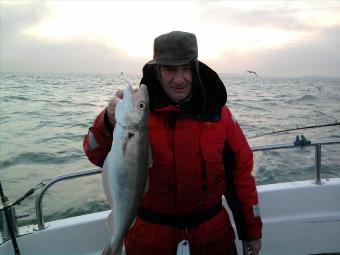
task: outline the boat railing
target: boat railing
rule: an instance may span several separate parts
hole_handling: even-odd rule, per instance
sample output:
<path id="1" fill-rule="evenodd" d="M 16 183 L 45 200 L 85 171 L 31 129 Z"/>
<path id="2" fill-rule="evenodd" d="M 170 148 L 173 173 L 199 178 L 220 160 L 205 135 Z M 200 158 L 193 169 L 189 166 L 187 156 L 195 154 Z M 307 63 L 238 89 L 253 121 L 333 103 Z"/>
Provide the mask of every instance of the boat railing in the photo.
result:
<path id="1" fill-rule="evenodd" d="M 57 183 L 62 181 L 76 178 L 88 176 L 97 174 L 101 173 L 102 169 L 102 168 L 97 167 L 97 168 L 86 169 L 59 175 L 49 180 L 45 185 L 40 191 L 36 199 L 36 206 L 35 204 L 37 222 L 38 230 L 46 229 L 45 228 L 45 226 L 43 216 L 42 201 L 45 194 L 47 190 Z"/>
<path id="2" fill-rule="evenodd" d="M 263 151 L 273 150 L 294 148 L 301 147 L 308 147 L 312 146 L 315 147 L 315 155 L 316 177 L 315 184 L 320 185 L 322 184 L 321 177 L 321 149 L 322 145 L 340 144 L 340 139 L 327 139 L 329 140 L 313 141 L 308 141 L 308 143 L 299 144 L 295 143 L 287 143 L 268 145 L 253 146 L 252 149 L 254 152 Z M 91 169 L 81 170 L 79 171 L 63 174 L 50 179 L 40 191 L 36 199 L 36 205 L 35 205 L 37 221 L 37 230 L 42 230 L 46 228 L 44 221 L 42 203 L 45 192 L 49 189 L 55 184 L 64 180 L 87 176 L 101 173 L 102 169 L 100 168 L 93 168 Z"/>

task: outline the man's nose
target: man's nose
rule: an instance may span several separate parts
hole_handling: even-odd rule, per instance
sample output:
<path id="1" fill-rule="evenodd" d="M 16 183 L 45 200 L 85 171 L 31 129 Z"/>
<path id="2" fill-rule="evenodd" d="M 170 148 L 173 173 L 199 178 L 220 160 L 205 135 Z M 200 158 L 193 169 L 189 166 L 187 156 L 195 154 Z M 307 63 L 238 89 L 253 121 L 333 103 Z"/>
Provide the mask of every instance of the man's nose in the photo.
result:
<path id="1" fill-rule="evenodd" d="M 175 84 L 179 84 L 179 85 L 187 83 L 186 77 L 184 72 L 182 71 L 184 70 L 179 69 L 177 70 L 176 71 L 174 75 L 173 80 L 173 81 Z"/>

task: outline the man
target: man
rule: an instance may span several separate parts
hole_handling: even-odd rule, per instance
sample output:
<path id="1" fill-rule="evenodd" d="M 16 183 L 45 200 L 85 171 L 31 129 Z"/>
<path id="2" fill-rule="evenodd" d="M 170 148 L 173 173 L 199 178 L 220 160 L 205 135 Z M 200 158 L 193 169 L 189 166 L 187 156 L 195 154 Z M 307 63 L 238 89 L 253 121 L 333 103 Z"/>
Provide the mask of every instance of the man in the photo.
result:
<path id="1" fill-rule="evenodd" d="M 237 254 L 234 240 L 235 236 L 228 214 L 221 204 L 221 198 L 224 194 L 235 218 L 239 238 L 243 244 L 243 254 L 249 254 L 249 249 L 254 254 L 258 254 L 261 246 L 262 222 L 259 214 L 257 193 L 254 179 L 251 174 L 253 163 L 252 152 L 239 125 L 226 106 L 227 93 L 222 82 L 216 73 L 206 65 L 197 60 L 198 55 L 197 42 L 194 34 L 176 31 L 158 36 L 154 42 L 154 58 L 144 66 L 141 83 L 147 86 L 150 99 L 149 136 L 153 159 L 153 165 L 149 170 L 149 188 L 141 201 L 136 222 L 126 235 L 124 243 L 127 255 L 148 254 L 167 255 L 176 254 L 177 247 L 184 239 L 189 242 L 190 254 L 217 255 Z M 110 149 L 113 129 L 115 124 L 114 111 L 117 99 L 113 98 L 106 109 L 99 114 L 84 141 L 84 149 L 90 161 L 99 166 L 102 165 Z M 123 97 L 120 91 L 116 96 Z"/>

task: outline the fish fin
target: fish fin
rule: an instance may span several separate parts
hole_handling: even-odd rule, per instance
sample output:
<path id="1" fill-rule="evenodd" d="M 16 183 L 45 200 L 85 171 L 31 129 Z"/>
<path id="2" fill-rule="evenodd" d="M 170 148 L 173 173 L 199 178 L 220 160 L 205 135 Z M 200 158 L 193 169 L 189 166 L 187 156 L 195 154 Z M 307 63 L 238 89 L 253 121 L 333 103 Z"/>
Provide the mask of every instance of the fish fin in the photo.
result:
<path id="1" fill-rule="evenodd" d="M 135 218 L 129 228 L 130 229 L 133 227 L 136 222 L 136 218 Z"/>
<path id="2" fill-rule="evenodd" d="M 114 231 L 113 230 L 113 211 L 111 211 L 108 216 L 105 222 L 105 224 L 109 232 L 110 236 L 113 236 Z"/>
<path id="3" fill-rule="evenodd" d="M 111 207 L 112 210 L 113 206 L 112 201 L 112 196 L 110 190 L 110 184 L 108 182 L 109 177 L 108 174 L 109 170 L 108 169 L 109 166 L 107 165 L 110 163 L 108 163 L 110 155 L 110 153 L 109 153 L 104 162 L 102 173 L 102 184 L 105 196 L 106 196 L 107 200 L 109 203 Z"/>
<path id="4" fill-rule="evenodd" d="M 152 153 L 150 145 L 149 146 L 148 161 L 148 168 L 152 167 L 153 164 Z"/>
<path id="5" fill-rule="evenodd" d="M 147 177 L 144 190 L 144 194 L 149 191 L 149 175 L 147 175 Z"/>
<path id="6" fill-rule="evenodd" d="M 151 148 L 149 144 L 148 162 L 148 168 L 151 168 L 153 164 L 152 155 Z M 149 174 L 147 174 L 146 181 L 145 183 L 144 194 L 147 192 L 148 192 L 149 188 Z"/>
<path id="7" fill-rule="evenodd" d="M 122 142 L 122 147 L 123 155 L 125 155 L 127 147 L 127 145 L 128 141 L 124 139 Z"/>
<path id="8" fill-rule="evenodd" d="M 125 246 L 123 243 L 123 249 L 122 247 L 121 255 L 126 255 Z"/>

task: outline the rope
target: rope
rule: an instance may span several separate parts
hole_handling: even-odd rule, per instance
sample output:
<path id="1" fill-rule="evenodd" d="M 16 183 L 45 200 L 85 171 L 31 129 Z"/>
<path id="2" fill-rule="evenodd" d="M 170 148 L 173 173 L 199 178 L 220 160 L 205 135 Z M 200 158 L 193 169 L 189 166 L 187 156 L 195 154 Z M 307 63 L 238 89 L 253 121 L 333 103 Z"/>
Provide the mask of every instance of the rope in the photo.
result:
<path id="1" fill-rule="evenodd" d="M 50 180 L 51 179 L 46 179 L 41 182 L 35 187 L 26 192 L 23 196 L 18 199 L 13 203 L 10 205 L 8 206 L 10 207 L 14 207 L 12 206 L 18 205 L 24 200 L 34 193 L 37 190 L 42 187 L 46 185 L 46 182 Z"/>

